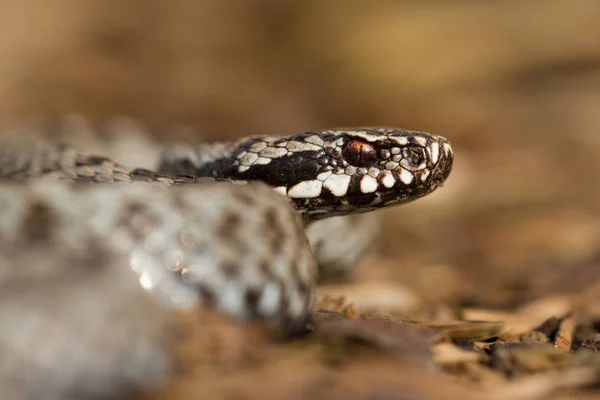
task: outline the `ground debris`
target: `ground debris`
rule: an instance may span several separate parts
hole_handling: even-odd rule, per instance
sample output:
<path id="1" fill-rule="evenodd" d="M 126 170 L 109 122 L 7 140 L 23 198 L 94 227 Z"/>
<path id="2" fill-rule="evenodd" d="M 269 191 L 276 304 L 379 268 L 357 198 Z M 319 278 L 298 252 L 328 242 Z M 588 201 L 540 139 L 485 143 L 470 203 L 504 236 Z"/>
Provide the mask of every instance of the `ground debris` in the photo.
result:
<path id="1" fill-rule="evenodd" d="M 345 344 L 351 345 L 358 343 L 371 345 L 393 355 L 412 358 L 427 362 L 432 358 L 431 344 L 435 331 L 400 320 L 395 321 L 387 318 L 377 318 L 361 316 L 357 318 L 351 318 L 343 317 L 343 314 L 321 314 L 314 320 L 314 335 L 320 340 L 324 340 L 338 345 Z"/>
<path id="2" fill-rule="evenodd" d="M 457 309 L 451 313 L 432 313 L 436 318 L 411 318 L 379 312 L 359 313 L 354 305 L 346 302 L 345 297 L 326 297 L 319 301 L 303 336 L 285 339 L 274 335 L 268 327 L 260 323 L 249 323 L 241 326 L 214 312 L 198 311 L 177 315 L 182 321 L 178 358 L 181 366 L 172 382 L 159 391 L 142 395 L 143 399 L 182 398 L 262 398 L 285 399 L 318 398 L 454 399 L 533 400 L 565 399 L 586 397 L 559 397 L 564 395 L 583 396 L 597 392 L 600 385 L 600 317 L 584 313 L 567 297 L 542 298 L 515 310 Z M 474 315 L 478 320 L 454 319 Z M 433 310 L 443 309 L 437 304 Z"/>

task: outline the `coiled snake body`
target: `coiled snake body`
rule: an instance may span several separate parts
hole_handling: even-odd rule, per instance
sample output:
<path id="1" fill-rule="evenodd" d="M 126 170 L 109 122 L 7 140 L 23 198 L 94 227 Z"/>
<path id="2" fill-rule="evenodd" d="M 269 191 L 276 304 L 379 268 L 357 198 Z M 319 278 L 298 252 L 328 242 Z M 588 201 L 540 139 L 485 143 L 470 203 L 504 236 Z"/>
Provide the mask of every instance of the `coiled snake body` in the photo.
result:
<path id="1" fill-rule="evenodd" d="M 197 304 L 210 305 L 238 319 L 264 318 L 291 332 L 303 326 L 314 304 L 317 275 L 316 265 L 303 228 L 319 219 L 369 211 L 414 200 L 431 192 L 444 182 L 452 168 L 453 154 L 447 139 L 427 133 L 384 128 L 309 131 L 282 138 L 258 137 L 197 147 L 179 146 L 165 151 L 158 171 L 126 167 L 104 157 L 86 156 L 67 146 L 19 141 L 4 145 L 0 151 L 0 243 L 2 272 L 6 278 L 3 288 L 22 286 L 23 309 L 45 322 L 49 315 L 74 329 L 86 329 L 81 321 L 75 323 L 29 299 L 53 291 L 62 296 L 85 293 L 91 281 L 82 279 L 86 272 L 130 289 L 139 284 L 163 304 L 174 307 L 189 307 Z M 94 304 L 99 315 L 113 309 L 97 302 L 97 297 L 86 300 Z M 69 293 L 57 286 L 60 279 L 70 280 Z M 118 351 L 125 353 L 135 351 L 123 344 Z M 0 323 L 10 323 L 0 309 Z M 148 336 L 146 325 L 144 333 L 138 332 L 140 338 Z M 10 346 L 29 346 L 11 341 Z M 128 308 L 125 299 L 120 307 Z"/>

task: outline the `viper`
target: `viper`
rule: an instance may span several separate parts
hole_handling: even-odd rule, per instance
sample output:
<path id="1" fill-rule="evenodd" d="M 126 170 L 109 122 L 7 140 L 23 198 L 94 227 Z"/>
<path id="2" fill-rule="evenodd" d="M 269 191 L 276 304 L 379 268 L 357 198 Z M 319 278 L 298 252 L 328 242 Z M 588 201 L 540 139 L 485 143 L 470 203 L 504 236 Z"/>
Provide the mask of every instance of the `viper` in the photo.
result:
<path id="1" fill-rule="evenodd" d="M 105 315 L 113 332 L 132 331 L 133 320 L 115 322 L 98 310 L 117 306 L 124 310 L 152 309 L 157 304 L 170 308 L 211 307 L 239 320 L 262 318 L 290 333 L 302 329 L 315 304 L 317 276 L 328 272 L 317 268 L 316 252 L 311 249 L 304 229 L 330 217 L 351 216 L 409 202 L 431 193 L 445 182 L 453 165 L 453 151 L 447 139 L 429 133 L 389 128 L 350 128 L 314 131 L 278 137 L 258 135 L 233 142 L 167 147 L 156 170 L 125 166 L 107 157 L 87 155 L 67 144 L 14 138 L 3 143 L 0 149 L 0 259 L 5 309 L 14 306 L 23 320 L 34 315 L 39 326 L 61 327 L 62 332 L 88 330 L 90 320 L 73 320 L 67 311 L 70 300 L 88 304 L 90 314 Z M 20 348 L 24 335 L 0 336 L 0 346 Z M 24 304 L 7 295 L 7 288 L 20 288 L 18 299 L 28 299 Z M 0 323 L 6 327 L 8 313 L 0 311 Z M 108 343 L 93 341 L 86 345 L 110 348 Z M 150 334 L 143 323 L 138 338 Z M 107 292 L 104 302 L 96 303 L 103 293 L 99 288 Z M 77 335 L 77 341 L 85 341 L 86 335 Z M 120 353 L 134 350 L 124 345 Z"/>

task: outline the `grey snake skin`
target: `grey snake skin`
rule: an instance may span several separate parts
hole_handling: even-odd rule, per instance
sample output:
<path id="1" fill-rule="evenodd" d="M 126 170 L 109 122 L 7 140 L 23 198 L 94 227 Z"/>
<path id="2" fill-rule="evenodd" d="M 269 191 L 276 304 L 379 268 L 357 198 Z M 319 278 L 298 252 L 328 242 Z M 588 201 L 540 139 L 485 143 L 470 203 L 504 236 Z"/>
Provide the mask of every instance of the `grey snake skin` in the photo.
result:
<path id="1" fill-rule="evenodd" d="M 0 335 L 0 350 L 5 361 L 0 368 L 0 387 L 6 393 L 16 392 L 15 398 L 35 398 L 42 392 L 46 398 L 74 398 L 115 395 L 124 387 L 146 385 L 165 372 L 168 363 L 157 338 L 162 335 L 165 309 L 210 306 L 239 320 L 265 319 L 288 334 L 302 330 L 315 303 L 317 277 L 328 272 L 319 270 L 305 232 L 324 218 L 355 215 L 391 205 L 405 203 L 429 194 L 447 180 L 454 157 L 448 140 L 428 133 L 386 128 L 319 130 L 284 137 L 251 137 L 234 142 L 167 148 L 156 171 L 124 166 L 106 157 L 84 155 L 71 146 L 44 141 L 8 140 L 0 148 L 0 294 L 7 301 L 0 303 L 0 325 L 14 327 Z M 99 329 L 109 323 L 111 334 L 101 340 L 87 340 L 85 334 L 78 337 L 74 351 L 73 344 L 45 338 L 47 334 L 68 337 L 70 332 Z M 53 368 L 48 358 L 27 357 L 27 351 L 36 346 L 65 360 L 63 368 Z M 32 380 L 21 382 L 23 371 L 35 371 Z M 90 362 L 92 355 L 103 354 L 105 361 Z M 31 327 L 19 327 L 21 321 L 34 321 Z M 112 385 L 98 385 L 99 380 Z"/>

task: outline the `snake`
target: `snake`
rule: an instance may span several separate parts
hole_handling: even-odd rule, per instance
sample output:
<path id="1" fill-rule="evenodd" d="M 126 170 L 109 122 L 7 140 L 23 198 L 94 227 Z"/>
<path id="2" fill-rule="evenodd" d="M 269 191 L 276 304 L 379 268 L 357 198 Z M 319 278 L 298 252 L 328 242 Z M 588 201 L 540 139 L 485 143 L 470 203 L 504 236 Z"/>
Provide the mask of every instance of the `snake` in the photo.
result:
<path id="1" fill-rule="evenodd" d="M 131 339 L 115 340 L 133 335 L 141 342 L 150 342 L 160 329 L 163 309 L 208 307 L 240 321 L 262 319 L 290 334 L 304 328 L 315 304 L 318 277 L 328 271 L 320 271 L 305 230 L 321 222 L 366 213 L 385 207 L 408 203 L 431 193 L 446 182 L 453 165 L 453 150 L 447 138 L 429 133 L 392 128 L 346 128 L 311 131 L 283 136 L 251 136 L 235 141 L 166 147 L 156 169 L 129 167 L 104 156 L 87 155 L 67 143 L 19 138 L 3 142 L 0 152 L 0 293 L 5 300 L 0 307 L 0 322 L 3 326 L 19 324 L 23 315 L 29 315 L 40 329 L 29 328 L 29 334 L 0 334 L 0 349 L 12 348 L 14 364 L 31 369 L 23 360 L 23 352 L 43 330 L 59 336 L 67 330 L 96 331 L 104 318 L 111 322 L 113 335 L 98 342 L 79 335 L 82 348 L 92 348 L 114 362 L 101 373 L 104 380 L 118 375 L 123 381 L 129 360 L 158 359 L 158 352 L 131 346 Z M 79 371 L 87 371 L 85 351 L 67 369 L 82 381 Z M 74 298 L 98 315 L 96 323 L 72 308 Z M 35 366 L 46 379 L 62 380 L 51 367 L 37 361 Z M 142 322 L 130 317 L 114 320 L 115 309 L 126 315 L 146 315 Z M 56 354 L 72 354 L 71 344 L 55 345 Z M 20 287 L 21 296 L 6 297 Z M 78 393 L 92 390 L 79 384 Z M 70 381 L 60 387 L 74 387 Z"/>

